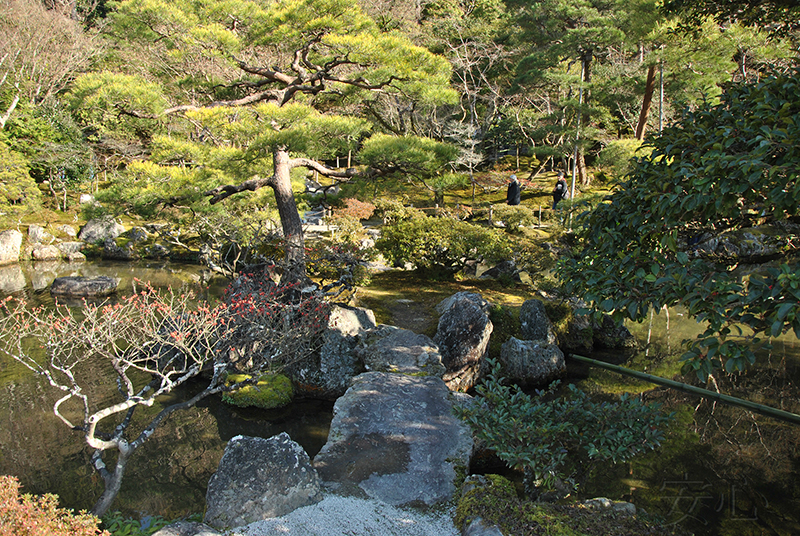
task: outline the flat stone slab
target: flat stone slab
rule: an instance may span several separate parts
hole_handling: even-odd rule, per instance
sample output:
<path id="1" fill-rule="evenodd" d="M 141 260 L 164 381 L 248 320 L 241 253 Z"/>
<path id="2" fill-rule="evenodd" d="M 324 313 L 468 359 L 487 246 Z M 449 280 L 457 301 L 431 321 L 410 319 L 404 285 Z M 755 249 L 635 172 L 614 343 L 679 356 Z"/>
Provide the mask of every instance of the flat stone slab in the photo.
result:
<path id="1" fill-rule="evenodd" d="M 453 399 L 445 383 L 438 377 L 422 377 L 380 372 L 369 372 L 357 376 L 348 390 L 335 404 L 328 441 L 313 462 L 326 488 L 342 493 L 348 493 L 382 501 L 393 506 L 412 505 L 431 505 L 451 499 L 456 490 L 457 469 L 468 467 L 472 446 L 471 431 L 452 414 Z"/>
<path id="2" fill-rule="evenodd" d="M 108 296 L 116 291 L 118 284 L 117 280 L 108 276 L 100 276 L 89 278 L 77 276 L 57 277 L 53 282 L 50 289 L 51 294 L 55 296 L 82 297 L 93 297 Z"/>

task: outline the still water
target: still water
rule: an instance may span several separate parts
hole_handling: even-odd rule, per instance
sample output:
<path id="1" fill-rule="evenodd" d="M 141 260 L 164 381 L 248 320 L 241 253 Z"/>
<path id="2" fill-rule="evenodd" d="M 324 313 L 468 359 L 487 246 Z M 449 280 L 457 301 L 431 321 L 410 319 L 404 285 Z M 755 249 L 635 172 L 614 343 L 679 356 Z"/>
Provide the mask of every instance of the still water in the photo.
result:
<path id="1" fill-rule="evenodd" d="M 624 464 L 600 470 L 584 491 L 588 494 L 628 500 L 649 512 L 699 535 L 729 536 L 760 535 L 800 536 L 800 426 L 749 412 L 741 408 L 728 406 L 623 377 L 612 372 L 593 370 L 580 384 L 584 389 L 643 392 L 644 399 L 661 403 L 666 411 L 676 411 L 676 418 L 661 448 Z M 716 381 L 702 387 L 800 415 L 800 343 L 793 334 L 771 340 L 772 349 L 759 352 L 757 365 L 744 373 L 728 376 L 720 375 Z M 692 338 L 705 329 L 676 309 L 654 316 L 651 322 L 628 325 L 644 349 L 622 364 L 627 367 L 670 379 L 680 371 L 678 360 L 683 339 Z M 677 377 L 681 381 L 691 382 L 692 378 Z"/>
<path id="2" fill-rule="evenodd" d="M 703 536 L 800 535 L 800 427 L 753 414 L 741 409 L 712 404 L 691 396 L 625 378 L 610 372 L 580 368 L 572 364 L 571 377 L 589 393 L 634 391 L 678 414 L 662 448 L 625 464 L 599 469 L 581 492 L 586 495 L 630 500 L 651 514 Z M 227 441 L 237 434 L 266 437 L 285 431 L 313 457 L 326 441 L 332 413 L 332 402 L 299 401 L 286 408 L 271 411 L 235 408 L 212 399 L 191 410 L 175 413 L 131 459 L 119 497 L 113 506 L 127 515 L 156 514 L 171 518 L 202 511 L 207 481 L 216 468 Z M 58 493 L 64 506 L 80 509 L 92 507 L 103 486 L 88 464 L 90 453 L 80 438 L 51 414 L 55 394 L 46 384 L 16 363 L 0 360 L 0 474 L 18 475 L 27 493 Z M 57 275 L 110 276 L 120 278 L 120 293 L 131 292 L 135 278 L 160 287 L 185 285 L 210 300 L 220 295 L 228 281 L 211 277 L 201 267 L 168 263 L 129 263 L 96 262 L 77 265 L 64 264 L 0 267 L 0 298 L 11 293 L 37 303 L 53 303 L 47 288 Z M 758 368 L 717 382 L 719 391 L 800 414 L 800 344 L 793 335 L 773 340 L 773 350 L 762 352 Z M 632 356 L 598 356 L 644 372 L 670 378 L 677 374 L 681 340 L 702 331 L 702 327 L 676 310 L 655 315 L 652 321 L 629 326 L 644 349 Z"/>
<path id="3" fill-rule="evenodd" d="M 206 484 L 218 465 L 227 441 L 239 434 L 266 438 L 285 431 L 313 457 L 325 444 L 332 415 L 332 402 L 299 401 L 287 407 L 270 411 L 236 408 L 222 403 L 212 396 L 197 407 L 173 414 L 135 454 L 128 465 L 120 494 L 112 507 L 134 517 L 139 513 L 158 514 L 170 519 L 203 511 Z M 64 507 L 90 509 L 102 491 L 102 482 L 89 466 L 91 452 L 78 434 L 69 430 L 51 411 L 58 394 L 37 376 L 5 357 L 0 357 L 0 474 L 17 475 L 27 493 L 56 493 Z M 0 267 L 0 299 L 11 293 L 35 304 L 53 304 L 48 288 L 55 277 L 74 275 L 89 277 L 105 275 L 120 279 L 119 294 L 131 293 L 136 279 L 149 282 L 155 287 L 186 287 L 209 299 L 219 297 L 227 284 L 225 279 L 212 277 L 200 267 L 163 262 L 135 263 L 92 262 L 79 264 L 55 263 L 35 266 L 28 264 Z M 99 370 L 95 388 L 107 389 L 113 378 L 103 378 Z M 186 392 L 176 392 L 173 396 L 182 397 Z M 161 408 L 152 408 L 153 414 Z"/>

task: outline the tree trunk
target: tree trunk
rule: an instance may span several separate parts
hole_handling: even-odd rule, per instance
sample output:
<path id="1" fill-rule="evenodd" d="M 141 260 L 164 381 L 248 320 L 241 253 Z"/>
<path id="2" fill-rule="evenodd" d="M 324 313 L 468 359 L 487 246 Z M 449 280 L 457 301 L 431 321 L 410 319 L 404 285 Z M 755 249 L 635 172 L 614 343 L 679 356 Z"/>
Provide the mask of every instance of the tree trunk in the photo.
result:
<path id="1" fill-rule="evenodd" d="M 274 178 L 270 185 L 274 191 L 286 248 L 285 257 L 286 264 L 282 278 L 283 283 L 305 282 L 307 279 L 305 261 L 305 250 L 302 223 L 292 190 L 290 173 L 291 169 L 291 158 L 284 148 L 279 148 L 273 153 L 274 171 Z"/>
<path id="2" fill-rule="evenodd" d="M 108 510 L 120 491 L 122 481 L 127 462 L 134 449 L 130 448 L 120 448 L 116 464 L 113 472 L 108 471 L 105 467 L 102 460 L 100 451 L 93 458 L 93 463 L 102 476 L 104 483 L 104 491 L 93 507 L 91 513 L 98 517 L 102 517 Z"/>
<path id="3" fill-rule="evenodd" d="M 655 88 L 655 83 L 656 65 L 653 64 L 649 67 L 646 82 L 646 87 L 639 119 L 636 131 L 636 139 L 640 140 L 644 139 L 645 132 L 653 95 Z"/>
<path id="4" fill-rule="evenodd" d="M 588 84 L 591 82 L 592 70 L 593 50 L 587 50 L 583 52 L 582 61 L 582 80 L 587 86 L 583 93 L 583 104 L 589 102 L 589 93 Z M 578 179 L 581 185 L 585 186 L 589 186 L 592 178 L 588 175 L 585 162 L 584 148 L 578 144 L 578 149 L 576 152 L 576 163 Z M 588 119 L 582 122 L 579 117 L 579 124 L 584 124 L 588 127 Z M 582 110 L 579 113 L 582 119 L 583 115 Z"/>

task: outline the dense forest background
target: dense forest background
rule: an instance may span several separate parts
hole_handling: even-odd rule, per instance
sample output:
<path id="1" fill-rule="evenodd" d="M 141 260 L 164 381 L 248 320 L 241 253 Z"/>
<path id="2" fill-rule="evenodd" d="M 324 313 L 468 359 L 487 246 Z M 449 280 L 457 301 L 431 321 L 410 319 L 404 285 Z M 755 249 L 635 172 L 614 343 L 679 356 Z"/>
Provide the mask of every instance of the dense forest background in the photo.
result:
<path id="1" fill-rule="evenodd" d="M 206 193 L 216 187 L 272 173 L 269 148 L 279 143 L 290 151 L 340 168 L 367 165 L 382 172 L 357 179 L 370 194 L 410 183 L 429 192 L 431 199 L 443 203 L 446 191 L 470 186 L 481 173 L 520 170 L 529 179 L 546 169 L 576 169 L 578 185 L 620 177 L 641 140 L 702 103 L 718 100 L 725 82 L 756 81 L 767 73 L 789 68 L 797 62 L 794 3 L 740 4 L 732 12 L 725 2 L 687 3 L 580 1 L 382 1 L 314 0 L 267 2 L 168 2 L 129 0 L 117 2 L 4 0 L 0 8 L 0 148 L 3 165 L 0 216 L 9 226 L 44 209 L 62 210 L 74 204 L 78 192 L 90 192 L 113 202 L 94 207 L 93 211 L 183 220 L 212 215 L 276 210 L 269 189 L 211 206 Z M 397 144 L 433 140 L 452 150 L 436 152 Z M 426 156 L 392 159 L 415 149 Z M 308 171 L 298 169 L 293 176 L 296 182 Z"/>

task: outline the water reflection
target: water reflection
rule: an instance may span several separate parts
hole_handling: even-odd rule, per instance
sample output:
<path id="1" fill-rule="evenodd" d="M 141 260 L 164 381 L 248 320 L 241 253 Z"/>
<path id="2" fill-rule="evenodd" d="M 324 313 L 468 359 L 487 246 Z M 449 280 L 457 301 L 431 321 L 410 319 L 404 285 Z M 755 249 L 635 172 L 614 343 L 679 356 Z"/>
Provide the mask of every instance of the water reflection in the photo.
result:
<path id="1" fill-rule="evenodd" d="M 158 514 L 170 518 L 203 511 L 206 486 L 222 455 L 227 441 L 239 434 L 266 438 L 285 431 L 312 456 L 318 452 L 326 440 L 332 414 L 332 402 L 300 401 L 287 408 L 269 411 L 229 407 L 215 398 L 205 400 L 200 406 L 173 414 L 130 460 L 119 497 L 112 507 L 134 517 L 138 513 Z M 102 483 L 89 464 L 91 452 L 85 445 L 81 435 L 68 429 L 50 410 L 59 395 L 43 381 L 21 365 L 5 357 L 0 358 L 0 473 L 18 476 L 26 493 L 58 493 L 63 506 L 78 509 L 90 509 L 102 491 Z M 212 277 L 200 267 L 163 262 L 120 263 L 104 262 L 76 263 L 23 264 L 0 267 L 0 299 L 11 293 L 34 304 L 53 305 L 48 287 L 56 277 L 71 275 L 89 277 L 104 275 L 120 279 L 119 294 L 126 295 L 136 287 L 136 279 L 148 282 L 158 288 L 187 286 L 208 300 L 218 297 L 227 284 L 227 280 Z M 97 370 L 92 388 L 104 393 L 115 379 L 112 375 Z M 180 399 L 190 397 L 195 386 L 190 385 L 169 396 Z M 142 421 L 162 408 L 142 408 L 137 417 Z M 89 393 L 96 400 L 98 393 Z"/>
<path id="2" fill-rule="evenodd" d="M 598 383 L 607 389 L 645 392 L 645 398 L 663 403 L 666 410 L 677 412 L 677 418 L 663 447 L 621 466 L 601 468 L 593 481 L 587 485 L 584 493 L 634 501 L 637 506 L 700 535 L 720 536 L 757 535 L 798 535 L 800 528 L 800 427 L 733 407 L 723 405 L 664 388 L 651 389 L 652 385 L 622 378 L 610 372 L 592 371 L 591 379 L 584 381 L 590 389 Z M 772 340 L 772 350 L 760 352 L 756 366 L 743 373 L 718 376 L 716 381 L 704 387 L 794 413 L 800 413 L 800 343 L 792 334 Z M 703 326 L 673 310 L 668 318 L 664 312 L 649 323 L 629 326 L 640 342 L 646 342 L 649 334 L 651 344 L 624 365 L 669 379 L 680 372 L 681 341 L 705 330 Z M 693 382 L 692 378 L 679 378 L 683 381 Z"/>

